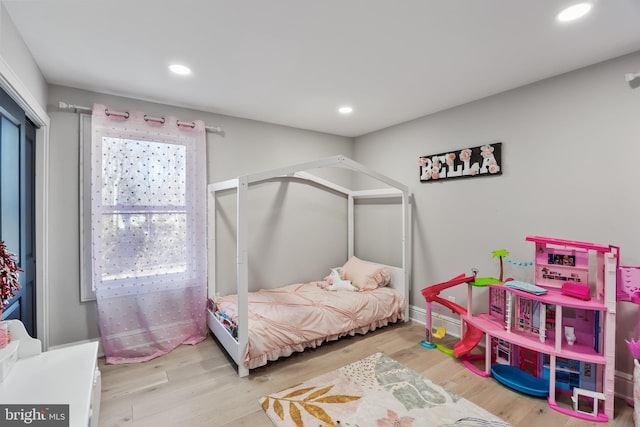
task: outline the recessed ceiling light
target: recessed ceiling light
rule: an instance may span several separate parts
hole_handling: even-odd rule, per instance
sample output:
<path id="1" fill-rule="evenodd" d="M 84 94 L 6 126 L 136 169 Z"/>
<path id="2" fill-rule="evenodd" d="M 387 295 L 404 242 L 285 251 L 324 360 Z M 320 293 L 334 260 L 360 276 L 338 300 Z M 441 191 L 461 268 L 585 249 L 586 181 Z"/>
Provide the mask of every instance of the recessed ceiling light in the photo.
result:
<path id="1" fill-rule="evenodd" d="M 348 114 L 352 113 L 353 109 L 352 107 L 348 106 L 343 106 L 338 109 L 338 111 L 339 113 L 344 114 Z"/>
<path id="2" fill-rule="evenodd" d="M 169 66 L 169 70 L 174 73 L 180 75 L 188 75 L 192 72 L 190 68 L 186 66 L 179 64 L 172 64 Z"/>
<path id="3" fill-rule="evenodd" d="M 561 22 L 567 22 L 575 20 L 580 18 L 587 14 L 591 10 L 592 6 L 590 3 L 578 3 L 566 8 L 559 13 L 556 17 L 557 20 Z"/>

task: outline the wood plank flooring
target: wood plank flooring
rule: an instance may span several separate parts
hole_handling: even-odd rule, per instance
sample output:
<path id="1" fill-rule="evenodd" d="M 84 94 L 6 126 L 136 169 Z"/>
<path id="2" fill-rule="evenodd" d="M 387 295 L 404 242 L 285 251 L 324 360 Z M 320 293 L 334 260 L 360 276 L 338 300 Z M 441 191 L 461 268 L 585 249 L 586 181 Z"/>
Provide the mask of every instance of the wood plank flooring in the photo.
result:
<path id="1" fill-rule="evenodd" d="M 409 322 L 387 327 L 363 336 L 347 337 L 269 364 L 251 371 L 250 377 L 240 378 L 222 350 L 212 337 L 194 346 L 181 346 L 167 355 L 145 363 L 129 365 L 105 365 L 103 358 L 98 362 L 102 375 L 102 396 L 100 414 L 100 427 L 133 426 L 173 427 L 222 426 L 273 426 L 258 404 L 259 397 L 340 367 L 377 352 L 382 352 L 516 426 L 572 427 L 604 425 L 586 422 L 562 415 L 549 408 L 545 399 L 532 398 L 503 387 L 491 378 L 481 378 L 466 369 L 459 361 L 436 350 L 424 349 L 419 343 L 424 334 L 424 325 Z M 615 419 L 608 424 L 616 427 L 633 426 L 632 415 L 633 409 L 622 400 L 618 398 L 615 403 Z"/>

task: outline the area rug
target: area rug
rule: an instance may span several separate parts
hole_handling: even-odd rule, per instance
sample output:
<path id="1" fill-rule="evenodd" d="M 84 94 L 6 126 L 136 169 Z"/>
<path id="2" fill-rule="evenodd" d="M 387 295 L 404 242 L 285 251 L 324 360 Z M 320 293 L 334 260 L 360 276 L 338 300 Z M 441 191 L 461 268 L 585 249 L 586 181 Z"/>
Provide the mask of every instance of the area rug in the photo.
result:
<path id="1" fill-rule="evenodd" d="M 293 426 L 316 427 L 321 426 L 379 427 L 396 426 L 400 427 L 421 426 L 436 426 L 440 427 L 457 426 L 471 427 L 488 426 L 505 427 L 510 425 L 482 408 L 432 382 L 382 353 L 377 353 L 336 370 L 261 398 L 259 402 L 273 423 L 278 427 Z"/>

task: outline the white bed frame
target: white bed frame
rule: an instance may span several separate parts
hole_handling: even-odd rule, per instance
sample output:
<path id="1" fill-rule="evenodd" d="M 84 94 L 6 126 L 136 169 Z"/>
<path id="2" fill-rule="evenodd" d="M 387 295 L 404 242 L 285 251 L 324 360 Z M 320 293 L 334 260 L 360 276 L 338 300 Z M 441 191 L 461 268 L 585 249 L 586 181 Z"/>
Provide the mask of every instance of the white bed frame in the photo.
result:
<path id="1" fill-rule="evenodd" d="M 354 256 L 354 203 L 356 199 L 402 197 L 402 267 L 389 266 L 392 276 L 392 286 L 405 298 L 405 320 L 409 320 L 410 224 L 409 194 L 406 186 L 342 155 L 338 155 L 318 160 L 253 174 L 244 175 L 230 180 L 213 183 L 208 186 L 208 220 L 209 250 L 208 293 L 210 299 L 216 295 L 216 233 L 215 229 L 216 207 L 216 192 L 233 189 L 237 189 L 237 292 L 238 304 L 237 341 L 209 310 L 207 318 L 208 326 L 238 367 L 238 374 L 242 377 L 249 375 L 249 371 L 244 365 L 244 358 L 248 341 L 248 224 L 247 216 L 248 191 L 251 184 L 271 179 L 288 177 L 310 181 L 324 187 L 346 195 L 348 200 L 347 218 L 348 222 L 348 257 Z M 364 174 L 388 186 L 380 189 L 352 190 L 304 171 L 319 168 L 341 168 Z"/>

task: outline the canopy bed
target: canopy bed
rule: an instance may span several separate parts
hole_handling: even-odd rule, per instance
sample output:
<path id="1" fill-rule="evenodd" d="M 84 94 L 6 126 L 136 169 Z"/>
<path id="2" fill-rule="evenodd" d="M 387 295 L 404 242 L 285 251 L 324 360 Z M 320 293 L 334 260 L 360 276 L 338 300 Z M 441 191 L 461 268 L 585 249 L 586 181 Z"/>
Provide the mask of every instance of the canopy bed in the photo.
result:
<path id="1" fill-rule="evenodd" d="M 209 244 L 208 305 L 207 323 L 210 330 L 238 367 L 238 375 L 243 376 L 249 375 L 249 370 L 265 364 L 269 361 L 347 335 L 361 334 L 397 321 L 408 320 L 410 243 L 409 196 L 407 187 L 399 182 L 341 155 L 263 172 L 245 175 L 208 185 Z M 347 262 L 339 270 L 355 289 L 329 291 L 323 279 L 307 283 L 292 284 L 275 289 L 264 289 L 249 293 L 248 221 L 247 208 L 251 184 L 277 179 L 296 179 L 347 196 Z M 401 266 L 393 266 L 365 261 L 354 256 L 354 243 L 355 200 L 368 198 L 399 198 L 401 202 Z M 236 190 L 237 218 L 236 232 L 237 260 L 236 270 L 237 294 L 219 296 L 216 284 L 216 232 L 215 221 L 217 213 L 216 193 L 228 190 Z M 305 171 L 318 168 L 340 168 L 367 175 L 384 188 L 353 190 Z"/>

